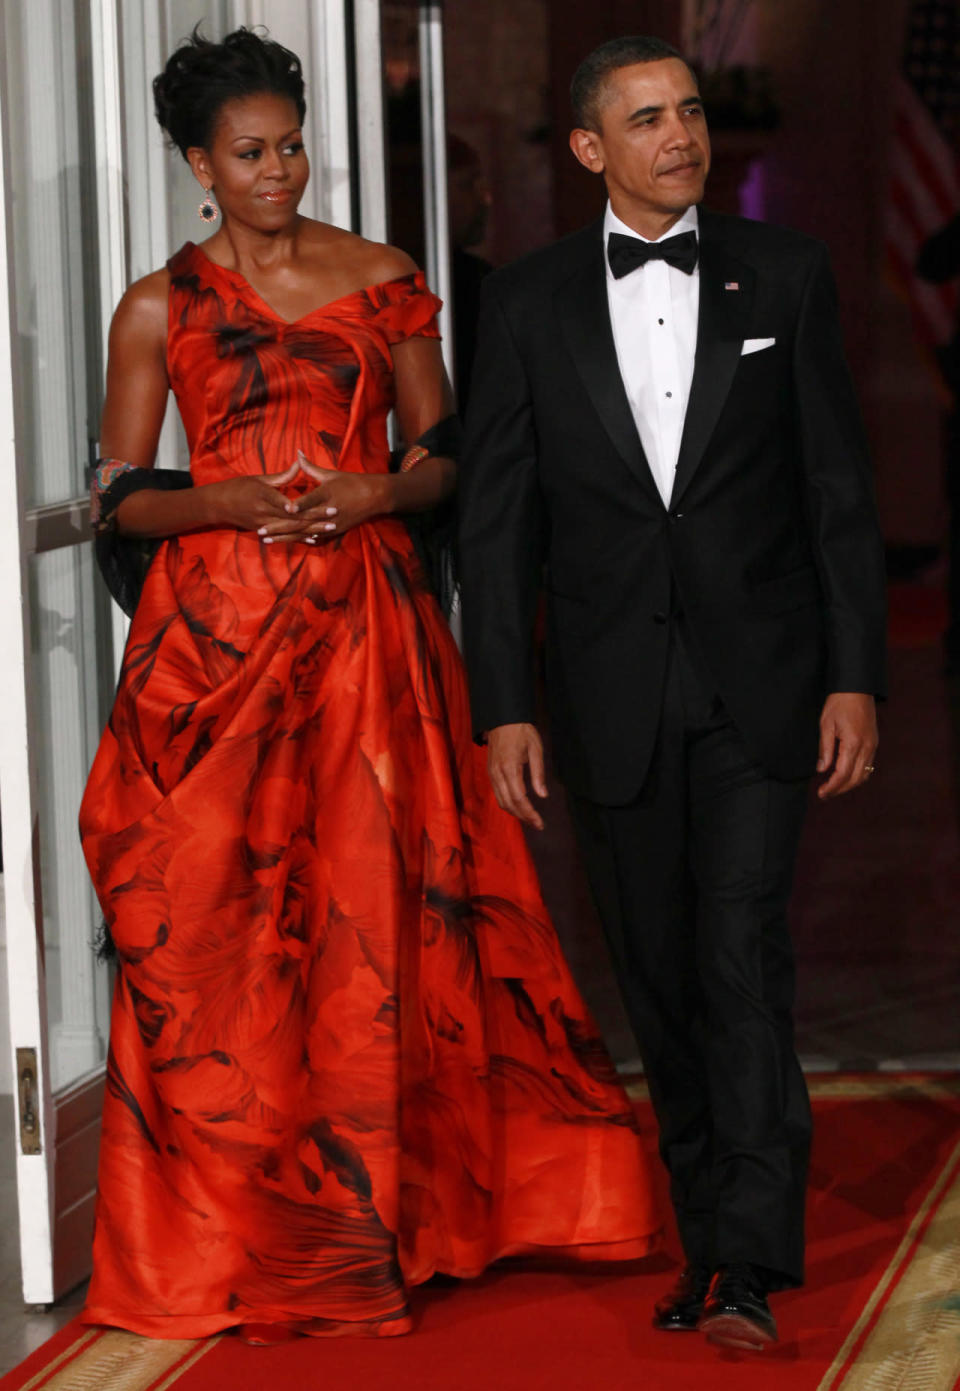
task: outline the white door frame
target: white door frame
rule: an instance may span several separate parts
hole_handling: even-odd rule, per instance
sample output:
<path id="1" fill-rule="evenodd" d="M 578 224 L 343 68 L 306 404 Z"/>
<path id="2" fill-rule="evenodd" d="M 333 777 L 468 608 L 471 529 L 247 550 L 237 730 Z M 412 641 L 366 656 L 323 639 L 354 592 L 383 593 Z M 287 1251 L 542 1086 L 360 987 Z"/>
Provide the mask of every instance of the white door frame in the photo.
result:
<path id="1" fill-rule="evenodd" d="M 100 321 L 103 365 L 107 360 L 107 345 L 113 313 L 129 282 L 127 256 L 127 209 L 125 193 L 124 142 L 122 103 L 119 0 L 90 0 L 92 78 L 97 180 L 97 235 L 99 256 Z M 114 661 L 118 672 L 129 626 L 128 618 L 114 603 L 111 608 Z"/>
<path id="2" fill-rule="evenodd" d="M 52 1250 L 52 1163 L 53 1110 L 49 1082 L 44 976 L 41 948 L 43 928 L 38 901 L 39 866 L 36 853 L 35 783 L 29 739 L 29 662 L 27 556 L 21 535 L 23 479 L 16 443 L 16 363 L 12 349 L 16 334 L 8 256 L 8 215 L 4 161 L 7 110 L 0 74 L 0 327 L 0 595 L 0 652 L 0 769 L 10 1025 L 17 1124 L 16 1169 L 20 1208 L 20 1242 L 25 1296 L 29 1302 L 46 1303 L 53 1299 L 52 1262 L 41 1255 Z"/>
<path id="3" fill-rule="evenodd" d="M 430 287 L 443 301 L 439 319 L 445 363 L 452 381 L 454 373 L 453 314 L 448 210 L 446 106 L 445 101 L 443 11 L 442 0 L 421 0 L 419 22 L 422 154 L 423 163 L 426 276 Z"/>
<path id="4" fill-rule="evenodd" d="M 388 237 L 388 213 L 384 85 L 380 0 L 354 0 L 355 110 L 360 219 L 359 233 L 372 241 L 386 242 Z"/>

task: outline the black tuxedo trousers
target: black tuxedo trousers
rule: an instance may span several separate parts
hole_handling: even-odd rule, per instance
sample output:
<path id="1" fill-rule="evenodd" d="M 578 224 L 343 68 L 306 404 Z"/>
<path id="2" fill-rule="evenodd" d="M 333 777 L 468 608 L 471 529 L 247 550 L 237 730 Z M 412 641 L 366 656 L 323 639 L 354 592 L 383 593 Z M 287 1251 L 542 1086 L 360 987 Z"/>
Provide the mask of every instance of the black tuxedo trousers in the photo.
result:
<path id="1" fill-rule="evenodd" d="M 570 806 L 589 880 L 651 1091 L 681 1239 L 688 1260 L 711 1266 L 746 1260 L 768 1270 L 772 1288 L 803 1280 L 805 1190 L 810 1138 L 810 1115 L 805 1082 L 793 1047 L 794 969 L 786 914 L 809 780 L 773 780 L 751 755 L 694 653 L 682 619 L 673 617 L 659 729 L 646 781 L 639 795 L 627 805 L 609 807 L 572 794 Z"/>

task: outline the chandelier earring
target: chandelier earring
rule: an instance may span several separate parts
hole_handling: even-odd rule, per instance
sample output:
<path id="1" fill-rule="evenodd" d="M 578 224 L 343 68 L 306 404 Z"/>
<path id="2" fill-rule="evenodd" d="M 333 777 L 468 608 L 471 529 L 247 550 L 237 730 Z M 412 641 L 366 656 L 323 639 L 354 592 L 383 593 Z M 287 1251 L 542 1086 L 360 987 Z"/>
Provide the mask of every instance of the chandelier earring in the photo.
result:
<path id="1" fill-rule="evenodd" d="M 217 220 L 220 215 L 220 211 L 216 204 L 211 197 L 211 192 L 209 188 L 204 188 L 204 198 L 198 208 L 198 214 L 201 220 L 206 223 L 211 223 Z"/>

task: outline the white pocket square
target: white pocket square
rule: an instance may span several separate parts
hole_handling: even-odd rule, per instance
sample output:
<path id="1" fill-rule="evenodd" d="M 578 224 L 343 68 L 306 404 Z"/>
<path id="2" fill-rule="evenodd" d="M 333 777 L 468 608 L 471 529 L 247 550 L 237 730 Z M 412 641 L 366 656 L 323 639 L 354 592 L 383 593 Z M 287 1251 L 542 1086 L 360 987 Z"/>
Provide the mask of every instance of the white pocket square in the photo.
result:
<path id="1" fill-rule="evenodd" d="M 760 351 L 774 345 L 776 341 L 774 337 L 766 338 L 746 339 L 743 343 L 741 355 L 746 355 Z"/>

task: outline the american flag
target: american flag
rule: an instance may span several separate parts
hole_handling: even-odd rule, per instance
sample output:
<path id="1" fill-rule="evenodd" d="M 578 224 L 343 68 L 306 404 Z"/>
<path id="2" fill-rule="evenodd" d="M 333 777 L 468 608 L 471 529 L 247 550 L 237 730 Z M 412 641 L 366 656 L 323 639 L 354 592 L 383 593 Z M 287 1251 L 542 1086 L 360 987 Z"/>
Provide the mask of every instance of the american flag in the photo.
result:
<path id="1" fill-rule="evenodd" d="M 953 334 L 956 324 L 958 289 L 953 285 L 931 285 L 913 273 L 917 255 L 924 241 L 960 212 L 960 0 L 910 0 L 901 73 L 897 76 L 886 243 L 888 257 L 895 276 L 908 295 L 918 333 L 926 344 L 942 344 Z"/>

